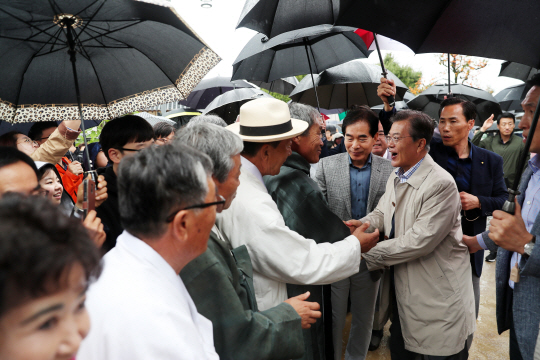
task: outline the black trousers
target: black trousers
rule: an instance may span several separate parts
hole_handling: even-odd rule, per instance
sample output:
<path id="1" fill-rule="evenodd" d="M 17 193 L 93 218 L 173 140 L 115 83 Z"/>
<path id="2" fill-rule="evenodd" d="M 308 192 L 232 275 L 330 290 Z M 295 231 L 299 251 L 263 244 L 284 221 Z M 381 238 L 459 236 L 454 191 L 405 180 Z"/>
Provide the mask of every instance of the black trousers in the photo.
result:
<path id="1" fill-rule="evenodd" d="M 419 354 L 405 349 L 403 336 L 402 333 L 395 291 L 394 276 L 394 268 L 391 266 L 391 282 L 390 286 L 391 294 L 390 298 L 392 309 L 392 316 L 390 330 L 390 337 L 389 344 L 392 360 L 468 360 L 468 350 L 465 340 L 463 350 L 456 354 L 448 356 L 439 356 Z"/>

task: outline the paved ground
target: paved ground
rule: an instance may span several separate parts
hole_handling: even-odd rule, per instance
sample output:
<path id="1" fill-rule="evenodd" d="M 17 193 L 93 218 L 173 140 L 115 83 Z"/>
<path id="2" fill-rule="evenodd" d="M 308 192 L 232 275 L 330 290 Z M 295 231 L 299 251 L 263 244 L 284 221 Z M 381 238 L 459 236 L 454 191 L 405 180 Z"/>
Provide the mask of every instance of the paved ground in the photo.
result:
<path id="1" fill-rule="evenodd" d="M 497 334 L 495 314 L 495 262 L 491 263 L 484 263 L 483 273 L 481 279 L 481 293 L 479 317 L 477 321 L 477 329 L 475 333 L 475 338 L 471 347 L 469 357 L 470 360 L 505 360 L 509 359 L 508 350 L 509 345 L 508 341 L 508 331 L 500 335 Z M 380 347 L 377 351 L 368 353 L 366 360 L 390 360 L 390 355 L 387 344 L 389 333 L 388 331 L 389 325 L 388 323 L 385 329 L 385 334 Z M 351 316 L 348 314 L 346 328 L 344 332 L 344 341 L 347 341 L 349 334 Z"/>

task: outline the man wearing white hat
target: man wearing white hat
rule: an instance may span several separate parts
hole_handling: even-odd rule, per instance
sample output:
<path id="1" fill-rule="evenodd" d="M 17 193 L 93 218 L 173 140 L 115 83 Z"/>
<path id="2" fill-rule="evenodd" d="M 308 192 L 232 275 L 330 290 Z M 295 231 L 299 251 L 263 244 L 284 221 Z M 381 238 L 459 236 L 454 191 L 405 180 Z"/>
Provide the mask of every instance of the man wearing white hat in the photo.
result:
<path id="1" fill-rule="evenodd" d="M 278 208 L 265 187 L 262 176 L 278 174 L 282 165 L 290 154 L 292 138 L 303 133 L 309 127 L 307 122 L 291 118 L 287 104 L 279 100 L 266 98 L 249 101 L 240 108 L 240 121 L 226 128 L 237 134 L 245 141 L 241 159 L 242 166 L 238 191 L 236 199 L 228 210 L 224 211 L 217 219 L 218 226 L 230 240 L 233 248 L 246 244 L 252 260 L 254 275 L 253 279 L 258 307 L 262 311 L 280 304 L 287 299 L 286 284 L 329 284 L 351 276 L 359 271 L 361 253 L 369 251 L 377 242 L 379 233 L 364 234 L 365 226 L 357 229 L 354 234 L 338 242 L 317 244 L 314 240 L 305 238 L 287 227 Z"/>

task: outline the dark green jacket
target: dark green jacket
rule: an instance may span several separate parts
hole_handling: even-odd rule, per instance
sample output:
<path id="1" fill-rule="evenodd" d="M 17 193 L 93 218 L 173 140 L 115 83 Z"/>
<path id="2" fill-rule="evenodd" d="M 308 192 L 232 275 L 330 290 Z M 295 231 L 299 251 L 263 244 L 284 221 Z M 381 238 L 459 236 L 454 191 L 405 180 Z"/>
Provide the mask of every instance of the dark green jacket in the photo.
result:
<path id="1" fill-rule="evenodd" d="M 304 350 L 300 317 L 291 305 L 285 303 L 258 313 L 253 286 L 251 261 L 245 245 L 233 250 L 234 258 L 231 253 L 229 242 L 224 242 L 212 231 L 206 252 L 191 262 L 181 271 L 180 275 L 200 314 L 211 320 L 213 326 L 214 344 L 220 359 L 248 360 L 259 359 L 291 359 L 300 357 Z"/>
<path id="2" fill-rule="evenodd" d="M 516 135 L 512 135 L 507 143 L 503 143 L 499 131 L 494 135 L 488 134 L 484 140 L 480 140 L 485 133 L 479 130 L 474 136 L 471 142 L 475 145 L 490 151 L 494 152 L 503 158 L 503 167 L 504 177 L 507 182 L 507 186 L 512 186 L 516 176 L 518 163 L 525 149 L 523 138 Z M 527 160 L 525 163 L 524 170 L 527 166 Z M 528 161 L 529 156 L 528 154 L 527 159 Z"/>
<path id="3" fill-rule="evenodd" d="M 333 243 L 342 240 L 351 234 L 340 218 L 329 209 L 328 205 L 315 181 L 309 177 L 310 165 L 299 153 L 293 152 L 287 159 L 277 176 L 265 176 L 264 181 L 269 193 L 277 205 L 288 227 L 306 238 L 313 239 L 318 243 L 328 242 Z M 308 330 L 304 330 L 305 354 L 302 359 L 317 360 L 325 358 L 329 360 L 333 358 L 332 339 L 331 332 L 332 328 L 331 321 L 332 312 L 329 300 L 330 296 L 329 285 L 324 287 L 319 285 L 297 285 L 287 284 L 288 297 L 299 295 L 309 290 L 311 294 L 307 301 L 319 302 L 323 310 L 323 318 L 319 320 Z"/>

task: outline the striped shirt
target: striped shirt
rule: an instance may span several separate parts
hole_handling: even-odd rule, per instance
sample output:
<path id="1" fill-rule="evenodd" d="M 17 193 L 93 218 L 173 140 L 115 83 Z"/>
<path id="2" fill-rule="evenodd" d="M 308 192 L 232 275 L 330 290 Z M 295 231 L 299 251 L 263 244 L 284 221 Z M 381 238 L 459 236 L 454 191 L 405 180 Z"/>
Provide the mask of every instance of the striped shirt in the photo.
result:
<path id="1" fill-rule="evenodd" d="M 399 167 L 395 172 L 398 177 L 400 181 L 400 183 L 405 183 L 414 173 L 417 170 L 424 159 L 423 157 L 422 159 L 408 170 L 404 172 L 403 168 Z"/>

